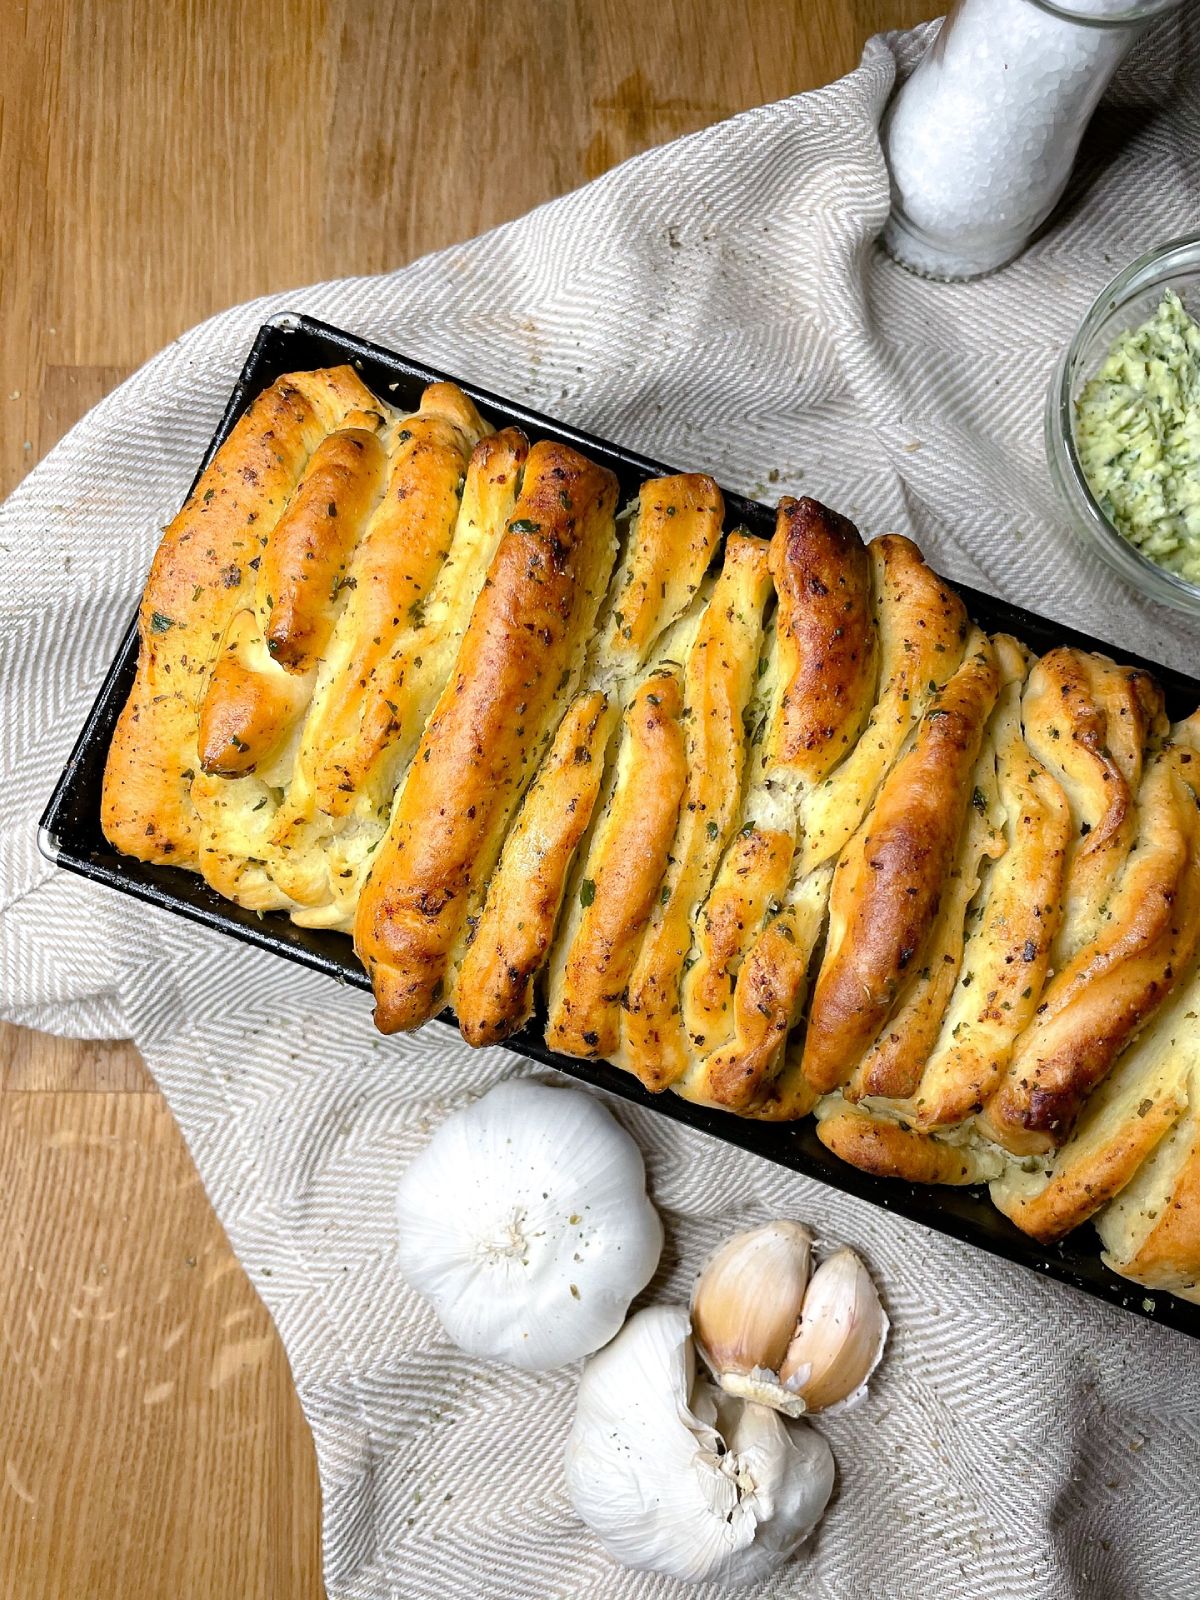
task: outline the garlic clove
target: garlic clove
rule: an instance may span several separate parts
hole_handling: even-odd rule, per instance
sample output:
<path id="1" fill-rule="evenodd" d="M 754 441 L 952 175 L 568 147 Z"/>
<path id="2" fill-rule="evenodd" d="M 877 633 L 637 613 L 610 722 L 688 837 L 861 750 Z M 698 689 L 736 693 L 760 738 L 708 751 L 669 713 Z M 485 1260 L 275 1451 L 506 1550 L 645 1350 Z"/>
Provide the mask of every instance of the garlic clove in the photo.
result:
<path id="1" fill-rule="evenodd" d="M 693 1297 L 692 1316 L 695 1341 L 705 1361 L 725 1391 L 798 1416 L 807 1408 L 799 1394 L 782 1388 L 775 1377 L 795 1332 L 809 1277 L 812 1237 L 806 1227 L 790 1221 L 776 1221 L 734 1236 L 718 1250 L 700 1275 Z"/>
<path id="2" fill-rule="evenodd" d="M 799 1328 L 791 1341 L 779 1371 L 779 1380 L 784 1389 L 801 1397 L 810 1412 L 849 1408 L 865 1395 L 867 1382 L 882 1356 L 890 1325 L 867 1267 L 853 1251 L 844 1247 L 818 1266 L 813 1275 L 803 1302 Z"/>

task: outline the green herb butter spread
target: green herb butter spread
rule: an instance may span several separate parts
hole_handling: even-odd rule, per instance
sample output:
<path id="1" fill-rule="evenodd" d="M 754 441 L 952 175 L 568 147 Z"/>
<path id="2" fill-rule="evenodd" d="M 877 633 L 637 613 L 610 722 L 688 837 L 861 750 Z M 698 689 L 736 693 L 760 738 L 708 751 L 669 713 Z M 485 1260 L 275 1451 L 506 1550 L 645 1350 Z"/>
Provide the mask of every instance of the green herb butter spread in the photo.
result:
<path id="1" fill-rule="evenodd" d="M 1077 401 L 1076 442 L 1083 471 L 1099 504 L 1118 531 L 1152 561 L 1190 581 L 1200 582 L 1200 328 L 1170 289 L 1152 317 L 1119 339 Z"/>

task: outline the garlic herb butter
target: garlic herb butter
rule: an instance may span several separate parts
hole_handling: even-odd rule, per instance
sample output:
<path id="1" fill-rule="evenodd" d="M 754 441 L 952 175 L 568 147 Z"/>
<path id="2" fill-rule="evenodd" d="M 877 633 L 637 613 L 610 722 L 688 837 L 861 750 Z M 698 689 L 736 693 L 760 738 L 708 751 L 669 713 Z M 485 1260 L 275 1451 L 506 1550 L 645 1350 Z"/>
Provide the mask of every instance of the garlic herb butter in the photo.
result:
<path id="1" fill-rule="evenodd" d="M 1175 293 L 1169 289 L 1152 317 L 1120 337 L 1077 400 L 1075 439 L 1081 465 L 1095 499 L 1116 529 L 1147 558 L 1188 581 L 1200 583 L 1200 329 Z"/>

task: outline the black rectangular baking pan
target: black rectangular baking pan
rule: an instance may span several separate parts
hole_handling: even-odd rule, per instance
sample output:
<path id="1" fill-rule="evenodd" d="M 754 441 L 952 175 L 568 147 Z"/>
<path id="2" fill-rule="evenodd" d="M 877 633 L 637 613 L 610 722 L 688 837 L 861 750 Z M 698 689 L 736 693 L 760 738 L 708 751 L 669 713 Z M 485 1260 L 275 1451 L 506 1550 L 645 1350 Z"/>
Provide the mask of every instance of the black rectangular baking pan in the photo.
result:
<path id="1" fill-rule="evenodd" d="M 1166 1293 L 1147 1291 L 1112 1273 L 1101 1262 L 1096 1234 L 1085 1226 L 1054 1247 L 1044 1247 L 1020 1232 L 992 1206 L 984 1190 L 925 1187 L 871 1177 L 839 1161 L 818 1141 L 811 1118 L 794 1125 L 760 1123 L 694 1105 L 670 1093 L 652 1096 L 631 1076 L 603 1063 L 583 1063 L 547 1049 L 537 1019 L 505 1043 L 507 1048 L 859 1197 L 1200 1339 L 1200 1308 Z M 114 725 L 134 680 L 137 652 L 136 618 L 131 623 L 41 820 L 39 840 L 44 855 L 64 868 L 365 990 L 370 986 L 345 934 L 298 928 L 282 912 L 260 915 L 227 902 L 190 871 L 145 864 L 119 854 L 103 837 L 99 820 L 102 774 Z M 400 409 L 416 409 L 423 387 L 448 376 L 303 315 L 280 314 L 261 328 L 202 463 L 203 470 L 248 404 L 278 377 L 289 372 L 349 362 L 380 396 Z M 516 424 L 533 440 L 548 438 L 574 445 L 615 472 L 625 497 L 632 497 L 643 479 L 675 470 L 553 421 L 454 378 L 496 426 Z M 1065 643 L 1111 651 L 1103 642 L 982 593 L 956 584 L 975 621 L 989 631 L 1010 631 L 1040 651 Z M 1172 718 L 1189 714 L 1200 704 L 1200 682 L 1117 649 L 1119 659 L 1147 667 L 1162 684 Z M 774 510 L 732 494 L 726 496 L 729 526 L 740 523 L 766 538 L 774 531 Z"/>

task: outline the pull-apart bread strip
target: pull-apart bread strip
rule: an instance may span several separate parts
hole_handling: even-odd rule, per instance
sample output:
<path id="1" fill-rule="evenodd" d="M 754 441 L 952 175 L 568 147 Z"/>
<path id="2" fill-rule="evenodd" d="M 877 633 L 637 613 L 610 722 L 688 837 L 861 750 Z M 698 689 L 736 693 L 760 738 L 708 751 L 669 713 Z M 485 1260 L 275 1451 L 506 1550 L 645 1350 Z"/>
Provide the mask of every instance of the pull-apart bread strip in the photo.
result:
<path id="1" fill-rule="evenodd" d="M 425 391 L 419 410 L 398 429 L 387 487 L 345 575 L 343 605 L 321 667 L 284 800 L 272 818 L 270 863 L 276 880 L 296 904 L 296 921 L 349 928 L 370 857 L 385 832 L 395 785 L 445 681 L 470 610 L 515 499 L 517 475 L 527 447 L 518 433 L 489 435 L 477 444 L 484 427 L 471 402 L 452 385 L 436 384 Z"/>
<path id="2" fill-rule="evenodd" d="M 1044 1152 L 1067 1141 L 1085 1099 L 1107 1073 L 1122 1049 L 1151 1017 L 1190 962 L 1200 933 L 1200 817 L 1193 792 L 1183 776 L 1178 746 L 1170 745 L 1153 757 L 1137 794 L 1134 842 L 1096 934 L 1048 984 L 1034 1020 L 1016 1042 L 1008 1067 L 982 1118 L 989 1133 L 1014 1154 Z"/>
<path id="3" fill-rule="evenodd" d="M 233 616 L 198 713 L 201 770 L 193 784 L 193 799 L 202 824 L 199 867 L 208 882 L 222 894 L 254 909 L 285 908 L 290 900 L 271 873 L 268 847 L 275 792 L 290 781 L 296 733 L 311 699 L 318 664 L 342 604 L 342 585 L 349 557 L 383 489 L 387 454 L 376 436 L 353 415 L 348 426 L 328 435 L 315 450 L 293 497 L 262 551 L 251 605 Z"/>
<path id="4" fill-rule="evenodd" d="M 1160 743 L 1166 730 L 1161 691 L 1143 671 L 1118 666 L 1103 656 L 1065 647 L 1048 652 L 1031 671 L 1023 703 L 1024 730 L 1030 751 L 1062 787 L 1070 805 L 1072 827 L 1065 864 L 1063 907 L 1053 951 L 1053 966 L 1061 970 L 1098 932 L 1133 841 L 1135 822 L 1134 799 L 1141 781 L 1146 751 Z"/>
<path id="5" fill-rule="evenodd" d="M 1194 1070 L 1190 1079 L 1188 1109 L 1126 1188 L 1099 1215 L 1096 1225 L 1103 1247 L 1103 1260 L 1112 1270 L 1150 1289 L 1168 1291 L 1200 1305 L 1200 1073 Z"/>
<path id="6" fill-rule="evenodd" d="M 1109 1075 L 1088 1098 L 1070 1139 L 1050 1157 L 1011 1162 L 990 1189 L 993 1202 L 1025 1232 L 1050 1244 L 1088 1219 L 1125 1188 L 1189 1108 L 1200 1057 L 1200 974 L 1195 962 L 1148 1025 L 1124 1051 Z"/>
<path id="7" fill-rule="evenodd" d="M 801 877 L 834 862 L 859 826 L 885 777 L 890 772 L 930 702 L 961 664 L 971 628 L 961 599 L 928 567 L 915 544 L 900 535 L 885 535 L 871 541 L 872 588 L 879 639 L 880 674 L 876 700 L 860 740 L 830 776 L 804 799 L 797 865 Z"/>
<path id="8" fill-rule="evenodd" d="M 623 553 L 610 589 L 612 597 L 588 660 L 583 687 L 566 712 L 545 762 L 527 793 L 505 845 L 459 974 L 456 1007 L 462 1034 L 472 1044 L 492 1043 L 512 1033 L 532 1012 L 535 980 L 546 961 L 576 851 L 587 830 L 604 780 L 609 743 L 623 707 L 653 646 L 690 603 L 700 586 L 721 535 L 724 507 L 717 485 L 707 476 L 683 475 L 644 483 L 626 527 Z"/>
<path id="9" fill-rule="evenodd" d="M 372 814 L 388 793 L 389 759 L 414 744 L 430 708 L 428 684 L 439 693 L 515 500 L 529 445 L 516 429 L 488 434 L 467 398 L 449 385 L 435 385 L 424 394 L 421 412 L 405 421 L 387 498 L 361 545 L 352 573 L 351 593 L 327 658 L 327 670 L 306 734 L 301 763 L 309 807 L 338 822 Z"/>
<path id="10" fill-rule="evenodd" d="M 1062 837 L 1061 805 L 1068 809 L 1057 906 L 1051 911 L 1050 883 L 1039 874 L 1036 837 L 1025 841 L 1032 858 L 1017 871 L 1013 862 L 1013 898 L 1025 897 L 1026 913 L 1042 904 L 1046 913 L 1029 926 L 1032 996 L 997 993 L 1010 1007 L 991 1022 L 983 1037 L 990 1054 L 981 1062 L 980 1101 L 987 1101 L 1010 1064 L 1017 1041 L 1047 1015 L 1052 998 L 1046 983 L 1054 973 L 1052 989 L 1074 956 L 1094 943 L 1128 858 L 1136 827 L 1136 795 L 1148 746 L 1159 741 L 1163 731 L 1161 694 L 1144 673 L 1116 666 L 1104 658 L 1068 647 L 1049 652 L 1031 670 L 1022 702 L 1022 722 L 1036 795 L 1028 797 L 1022 815 L 1034 815 L 1038 795 L 1054 840 Z M 949 1125 L 962 1097 L 940 1107 L 932 1072 L 921 1092 L 926 1102 L 916 1109 L 919 1122 Z M 999 1136 L 1014 1150 L 1026 1145 L 1023 1133 Z M 955 1011 L 970 1003 L 970 995 L 959 991 Z M 975 989 L 977 995 L 990 994 L 996 975 L 993 970 L 987 989 Z M 990 1110 L 984 1120 L 988 1132 L 997 1133 Z M 1046 932 L 1051 934 L 1047 967 L 1044 948 Z M 1002 862 L 995 879 L 1003 882 L 1007 868 Z M 969 1093 L 970 1076 L 964 1076 L 963 1089 Z"/>
<path id="11" fill-rule="evenodd" d="M 483 425 L 470 401 L 452 384 L 436 384 L 425 391 L 419 411 L 377 434 L 362 430 L 357 413 L 319 445 L 283 518 L 266 546 L 258 572 L 254 610 L 235 617 L 201 709 L 200 732 L 204 773 L 196 780 L 192 795 L 205 824 L 201 868 L 214 888 L 257 909 L 288 908 L 302 921 L 348 925 L 369 848 L 382 834 L 385 815 L 357 833 L 349 859 L 325 850 L 321 830 L 303 824 L 311 814 L 313 729 L 325 726 L 332 667 L 357 647 L 359 674 L 422 599 L 446 554 L 447 534 L 457 515 L 465 458 Z"/>
<path id="12" fill-rule="evenodd" d="M 1110 1268 L 1150 1288 L 1167 1290 L 1200 1304 L 1200 956 L 1198 952 L 1163 1006 L 1099 1091 L 1090 1098 L 1074 1137 L 1052 1169 L 1048 1188 L 1055 1190 L 1060 1160 L 1090 1203 L 1067 1206 L 1065 1216 L 1034 1215 L 1031 1221 L 1060 1233 L 1096 1210 L 1091 1197 L 1112 1201 L 1097 1215 L 1096 1224 Z M 1171 730 L 1180 773 L 1200 806 L 1200 712 Z M 1091 1131 L 1093 1149 L 1082 1152 L 1095 1170 L 1078 1170 L 1084 1163 L 1066 1161 L 1072 1144 L 1081 1145 Z M 1010 1212 L 1023 1228 L 1028 1218 Z M 1004 1210 L 1006 1196 L 992 1195 Z"/>
<path id="13" fill-rule="evenodd" d="M 603 778 L 606 750 L 612 727 L 613 702 L 603 693 L 594 689 L 573 699 L 506 839 L 499 864 L 487 888 L 486 900 L 461 963 L 454 1006 L 462 1035 L 472 1046 L 498 1042 L 519 1027 L 532 1012 L 534 980 L 546 959 L 574 854 L 588 827 Z"/>
<path id="14" fill-rule="evenodd" d="M 920 970 L 907 1001 L 884 1027 L 841 1095 L 828 1095 L 816 1108 L 819 1139 L 841 1158 L 870 1173 L 918 1183 L 974 1184 L 999 1176 L 1004 1166 L 1003 1154 L 974 1134 L 968 1119 L 983 1107 L 1018 1029 L 1035 1013 L 1047 971 L 1050 946 L 1056 931 L 1063 861 L 1069 825 L 1065 797 L 1028 751 L 1021 730 L 1020 705 L 1030 658 L 1015 640 L 1001 634 L 993 641 L 1002 687 L 986 729 L 956 863 Z M 945 1137 L 924 1130 L 945 1127 Z"/>
<path id="15" fill-rule="evenodd" d="M 983 1149 L 978 1135 L 961 1126 L 937 1141 L 907 1124 L 900 1128 L 893 1119 L 910 1117 L 908 1104 L 887 1104 L 893 1120 L 867 1130 L 832 1103 L 818 1108 L 819 1135 L 836 1153 L 871 1171 L 918 1181 L 955 1181 L 936 1173 L 969 1145 L 960 1182 L 992 1176 L 995 1202 L 1024 1230 L 1049 1242 L 1085 1220 L 1125 1185 L 1184 1109 L 1192 1056 L 1179 1047 L 1180 1017 L 1195 996 L 1171 991 L 1175 975 L 1195 959 L 1199 879 L 1185 869 L 1200 843 L 1189 723 L 1176 730 L 1176 743 L 1153 758 L 1138 797 L 1131 854 L 1113 892 L 1120 953 L 1106 960 L 1103 937 L 1080 954 L 1074 967 L 1087 973 L 1082 991 L 1076 986 L 1076 1038 L 1068 1035 L 1056 1066 L 1061 1078 L 1072 1068 L 1079 1076 L 1072 1104 L 1085 1104 L 1073 1136 L 1049 1163 L 1034 1161 L 996 1173 L 997 1149 Z M 1058 977 L 1042 993 L 1036 969 L 1046 972 L 1045 952 L 1056 931 L 1048 915 L 1018 959 L 1015 942 L 1008 942 L 1008 976 L 994 962 L 1005 943 L 988 946 L 980 930 L 964 977 L 989 983 L 994 1007 L 1027 972 L 1031 981 L 1010 1001 L 1003 1032 L 973 1104 L 964 1108 L 964 1116 L 981 1109 L 1015 1036 L 1020 1050 L 1028 1036 L 1038 1040 L 1040 1019 L 1054 1014 Z M 1053 836 L 1065 841 L 1068 831 L 1061 826 L 1034 847 L 1036 855 L 1023 876 L 1031 890 L 1038 879 L 1037 858 L 1048 869 L 1047 890 L 1053 883 Z M 1168 932 L 1146 959 L 1146 936 L 1136 931 L 1135 915 L 1142 902 L 1161 931 L 1166 903 Z M 1090 1098 L 1084 1099 L 1148 1014 L 1155 1019 Z M 1159 821 L 1157 852 L 1144 839 L 1142 813 Z M 1037 1105 L 1037 1087 L 1021 1086 L 1020 1103 Z M 998 865 L 988 883 L 1009 898 Z M 990 1105 L 981 1121 L 989 1132 L 997 1113 Z M 981 930 L 992 920 L 987 897 L 982 905 Z M 1177 890 L 1167 882 L 1177 870 L 1182 874 Z M 1167 994 L 1171 1003 L 1154 1014 Z"/>
<path id="16" fill-rule="evenodd" d="M 569 1055 L 598 1058 L 614 1056 L 620 1046 L 621 1004 L 644 932 L 659 898 L 689 773 L 682 717 L 684 707 L 681 670 L 664 664 L 650 673 L 638 688 L 624 714 L 609 783 L 579 871 L 572 882 L 549 969 L 547 1044 Z"/>
<path id="17" fill-rule="evenodd" d="M 444 1004 L 453 1004 L 456 974 L 469 931 L 468 919 L 477 913 L 511 818 L 559 720 L 564 700 L 577 680 L 616 553 L 613 519 L 617 489 L 613 476 L 567 447 L 542 441 L 529 454 L 518 498 L 468 625 L 451 677 L 439 698 L 396 799 L 392 820 L 359 899 L 354 944 L 375 985 L 377 1024 L 385 1033 L 418 1026 Z"/>
<path id="18" fill-rule="evenodd" d="M 777 601 L 768 649 L 760 664 L 761 679 L 752 717 L 750 776 L 738 828 L 725 853 L 697 927 L 693 964 L 684 979 L 684 1019 L 694 1050 L 704 1057 L 728 1041 L 734 1029 L 733 992 L 746 951 L 757 937 L 770 910 L 777 912 L 790 879 L 802 798 L 853 748 L 874 700 L 877 670 L 875 621 L 872 614 L 870 561 L 855 526 L 810 499 L 781 501 L 768 557 Z"/>
<path id="19" fill-rule="evenodd" d="M 1058 931 L 1065 864 L 1072 833 L 1070 809 L 1061 786 L 1033 754 L 1025 738 L 1021 709 L 1028 660 L 1023 648 L 1003 635 L 994 640 L 1004 684 L 990 723 L 985 751 L 994 762 L 994 780 L 978 796 L 990 812 L 998 807 L 1003 850 L 986 875 L 980 899 L 971 912 L 956 986 L 912 1100 L 902 1110 L 920 1129 L 951 1128 L 982 1110 L 1009 1058 L 1015 1038 L 1034 1017 L 1050 970 L 1051 950 Z"/>
<path id="20" fill-rule="evenodd" d="M 199 860 L 198 824 L 190 789 L 199 766 L 198 711 L 229 623 L 248 603 L 266 542 L 289 502 L 314 450 L 354 412 L 379 415 L 385 410 L 348 366 L 281 378 L 255 400 L 236 425 L 160 542 L 141 602 L 139 659 L 135 683 L 114 734 L 105 771 L 101 820 L 106 837 L 119 849 L 140 859 L 196 868 Z"/>
<path id="21" fill-rule="evenodd" d="M 651 1089 L 662 1089 L 682 1078 L 692 1058 L 682 1016 L 681 988 L 695 920 L 737 819 L 745 752 L 744 718 L 756 679 L 764 614 L 772 590 L 766 542 L 735 532 L 727 540 L 722 567 L 698 624 L 684 665 L 685 725 L 688 777 L 660 895 L 647 927 L 622 1000 L 621 1043 L 613 1059 Z"/>
<path id="22" fill-rule="evenodd" d="M 1067 822 L 1065 802 L 1060 806 L 1060 833 L 1044 832 L 1041 806 L 1012 817 L 1012 835 L 1022 848 L 1013 862 L 1006 829 L 1013 800 L 1026 801 L 1037 772 L 1020 732 L 1020 702 L 1030 658 L 1015 640 L 1003 635 L 992 640 L 1002 681 L 971 780 L 971 804 L 920 967 L 911 980 L 907 994 L 852 1074 L 844 1092 L 848 1101 L 873 1100 L 873 1109 L 887 1108 L 920 1124 L 918 1091 L 953 1007 L 958 1035 L 950 1039 L 953 1050 L 975 1036 L 971 1025 L 980 1018 L 1032 1017 L 1039 999 L 1055 927 Z M 1026 894 L 1035 887 L 1034 869 L 1044 860 L 1049 870 L 1045 896 L 1031 906 L 1013 904 L 997 863 L 1002 859 L 1021 876 Z M 950 1119 L 954 1124 L 982 1104 L 969 1101 L 964 1111 Z M 960 1071 L 965 1063 L 957 1054 L 953 1066 Z"/>
<path id="23" fill-rule="evenodd" d="M 840 1094 L 821 1098 L 815 1109 L 818 1136 L 823 1144 L 841 1159 L 872 1176 L 899 1179 L 911 1183 L 965 1186 L 980 1184 L 998 1176 L 1004 1166 L 1003 1155 L 994 1148 L 964 1139 L 951 1141 L 920 1132 L 911 1125 L 846 1102 Z"/>
<path id="24" fill-rule="evenodd" d="M 720 543 L 725 507 L 720 491 L 713 478 L 698 474 L 680 474 L 644 482 L 628 518 L 622 556 L 610 586 L 611 599 L 600 622 L 594 654 L 594 671 L 605 686 L 614 683 L 624 692 L 630 692 L 629 675 L 646 662 L 668 628 L 691 606 Z"/>
<path id="25" fill-rule="evenodd" d="M 803 792 L 791 880 L 778 915 L 769 919 L 747 953 L 733 994 L 734 1034 L 705 1064 L 702 1096 L 717 1104 L 769 1119 L 787 1120 L 810 1112 L 817 1096 L 801 1072 L 801 1052 L 793 1040 L 806 992 L 810 967 L 824 930 L 834 863 L 863 820 L 881 784 L 903 750 L 930 699 L 959 666 L 968 632 L 966 613 L 956 595 L 931 572 L 910 540 L 889 534 L 869 545 L 872 607 L 877 638 L 878 682 L 874 704 L 858 739 L 825 779 Z"/>
<path id="26" fill-rule="evenodd" d="M 844 1088 L 845 1099 L 854 1103 L 865 1099 L 902 1105 L 915 1093 L 941 1029 L 942 1021 L 959 979 L 966 935 L 969 909 L 978 894 L 987 867 L 1003 851 L 1003 841 L 998 822 L 998 792 L 994 756 L 986 737 L 970 781 L 970 798 L 953 863 L 943 883 L 919 965 L 877 1036 L 856 1066 Z"/>
<path id="27" fill-rule="evenodd" d="M 354 417 L 319 443 L 289 504 L 262 550 L 250 603 L 231 617 L 199 711 L 199 747 L 202 772 L 214 778 L 235 777 L 267 768 L 291 734 L 310 697 L 316 668 L 329 637 L 348 556 L 381 488 L 386 456 L 377 432 L 384 419 L 375 418 L 376 429 L 358 424 L 369 419 Z"/>
<path id="28" fill-rule="evenodd" d="M 816 1093 L 831 1093 L 847 1081 L 874 1038 L 907 996 L 919 972 L 937 922 L 939 907 L 952 871 L 973 793 L 973 778 L 986 726 L 1001 685 L 995 651 L 986 636 L 976 630 L 969 639 L 962 665 L 931 700 L 910 747 L 885 780 L 867 817 L 843 852 L 833 876 L 826 950 L 813 991 L 802 1060 L 803 1075 Z"/>
<path id="29" fill-rule="evenodd" d="M 1168 1291 L 1200 1305 L 1200 1068 L 1194 1065 L 1188 1079 L 1188 1107 L 1131 1180 L 1097 1218 L 1096 1227 L 1104 1248 L 1103 1259 L 1111 1269 L 1151 1289 Z M 1187 1022 L 1193 1037 L 1200 1017 L 1195 1010 Z"/>

